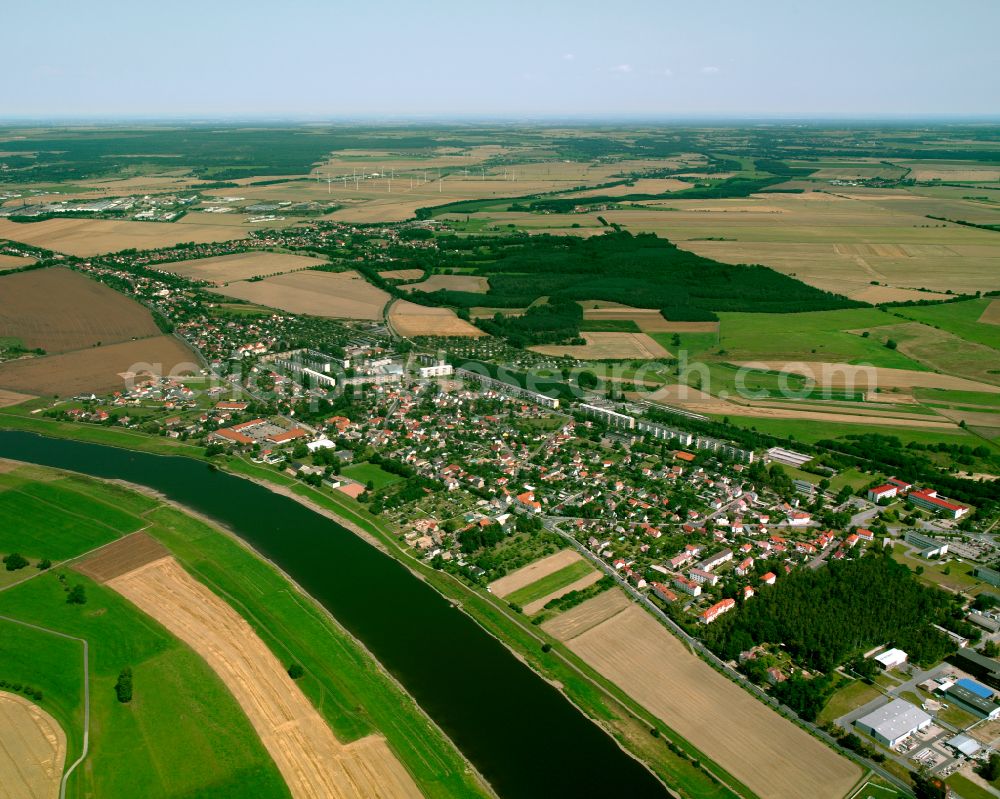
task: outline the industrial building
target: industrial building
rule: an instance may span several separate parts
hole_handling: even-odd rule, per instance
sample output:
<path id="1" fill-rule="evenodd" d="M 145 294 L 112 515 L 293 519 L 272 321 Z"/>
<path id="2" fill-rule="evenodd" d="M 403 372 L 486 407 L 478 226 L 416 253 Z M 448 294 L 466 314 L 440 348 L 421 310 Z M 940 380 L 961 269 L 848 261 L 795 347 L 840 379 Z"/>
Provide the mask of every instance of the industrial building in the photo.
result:
<path id="1" fill-rule="evenodd" d="M 907 659 L 907 653 L 897 648 L 892 648 L 875 656 L 873 659 L 878 663 L 883 670 L 888 671 L 906 663 Z"/>
<path id="2" fill-rule="evenodd" d="M 1000 662 L 972 648 L 961 648 L 950 658 L 958 667 L 975 676 L 987 684 L 996 688 L 1000 688 Z"/>
<path id="3" fill-rule="evenodd" d="M 973 680 L 966 678 L 960 680 L 945 691 L 945 695 L 958 706 L 975 714 L 992 720 L 1000 716 L 1000 706 L 992 700 L 993 692 L 989 689 Z"/>
<path id="4" fill-rule="evenodd" d="M 926 728 L 932 723 L 932 717 L 921 709 L 899 697 L 856 721 L 856 726 L 879 742 L 891 748 L 910 735 Z"/>

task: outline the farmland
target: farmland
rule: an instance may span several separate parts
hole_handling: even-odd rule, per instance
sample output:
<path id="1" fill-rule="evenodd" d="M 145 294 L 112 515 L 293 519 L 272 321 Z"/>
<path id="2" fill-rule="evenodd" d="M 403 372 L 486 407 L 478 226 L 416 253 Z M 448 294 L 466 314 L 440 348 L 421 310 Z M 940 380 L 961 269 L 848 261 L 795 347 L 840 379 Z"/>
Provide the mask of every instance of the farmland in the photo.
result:
<path id="1" fill-rule="evenodd" d="M 549 345 L 533 347 L 532 350 L 546 355 L 565 356 L 586 360 L 618 359 L 622 360 L 635 359 L 654 359 L 668 356 L 669 352 L 652 338 L 644 333 L 587 332 L 580 335 L 587 343 L 582 345 Z"/>
<path id="2" fill-rule="evenodd" d="M 283 776 L 293 797 L 329 796 L 338 799 L 357 797 L 420 797 L 420 792 L 380 737 L 367 737 L 346 746 L 337 741 L 327 725 L 246 621 L 208 589 L 191 578 L 171 557 L 158 559 L 109 580 L 107 585 L 122 595 L 194 649 L 227 686 L 245 713 Z"/>
<path id="3" fill-rule="evenodd" d="M 575 614 L 586 618 L 593 612 L 586 606 L 591 602 L 600 602 L 603 609 L 609 601 L 598 597 L 566 612 L 559 621 L 550 623 L 550 631 L 561 636 L 571 650 L 699 748 L 711 752 L 720 764 L 761 796 L 796 798 L 805 796 L 841 798 L 861 775 L 857 767 L 766 707 L 693 655 L 649 614 L 633 604 L 590 626 L 572 624 Z M 745 733 L 736 740 L 730 733 L 736 727 Z M 784 756 L 789 750 L 798 753 L 794 759 Z"/>
<path id="4" fill-rule="evenodd" d="M 582 562 L 581 556 L 572 549 L 564 549 L 538 560 L 518 569 L 491 583 L 490 590 L 498 596 L 504 598 L 548 576 L 576 563 Z"/>
<path id="5" fill-rule="evenodd" d="M 182 242 L 206 242 L 225 241 L 242 236 L 230 227 L 212 224 L 204 225 L 185 225 L 113 220 L 64 218 L 21 224 L 0 218 L 0 237 L 81 257 L 87 257 L 106 252 L 114 252 L 126 249 L 147 249 L 170 246 Z"/>
<path id="6" fill-rule="evenodd" d="M 194 589 L 174 561 L 162 561 L 166 544 L 185 569 L 251 615 L 253 632 L 241 620 L 241 644 L 255 639 L 259 657 L 301 662 L 309 675 L 288 692 L 309 697 L 300 717 L 329 742 L 332 726 L 343 765 L 368 763 L 385 778 L 384 790 L 412 790 L 415 778 L 424 796 L 482 795 L 477 780 L 466 772 L 459 755 L 402 693 L 330 618 L 303 601 L 278 572 L 218 531 L 154 499 L 117 486 L 34 467 L 20 467 L 2 475 L 8 485 L 24 487 L 40 480 L 66 494 L 46 494 L 91 514 L 115 513 L 134 520 L 122 530 L 146 524 L 146 533 L 121 540 L 72 572 L 54 569 L 0 594 L 0 613 L 87 638 L 91 644 L 93 721 L 88 769 L 80 769 L 70 782 L 71 796 L 131 797 L 136 780 L 142 781 L 151 796 L 189 795 L 210 786 L 214 797 L 244 796 L 247 783 L 262 797 L 288 797 L 288 789 L 245 716 L 221 680 L 198 655 L 99 581 L 126 581 L 141 602 L 166 603 L 166 594 L 148 597 L 139 581 L 143 562 L 168 563 L 172 597 Z M 68 731 L 70 760 L 79 753 L 82 712 L 81 675 L 64 667 L 66 662 L 79 662 L 79 645 L 0 621 L 0 658 L 6 678 L 23 680 L 45 691 L 44 705 Z M 116 701 L 112 686 L 122 665 L 131 665 L 135 674 L 136 702 L 124 707 Z M 80 610 L 66 603 L 62 579 L 85 585 L 87 604 Z M 107 539 L 105 531 L 93 530 L 66 551 L 79 554 Z M 199 607 L 218 608 L 221 602 L 214 594 L 200 592 Z M 130 768 L 126 774 L 118 766 L 122 752 L 129 752 Z M 273 678 L 287 680 L 283 666 L 271 667 Z M 325 733 L 317 729 L 314 707 L 319 708 Z M 200 687 L 197 693 L 183 688 L 193 681 Z"/>
<path id="7" fill-rule="evenodd" d="M 197 360 L 191 351 L 172 336 L 163 335 L 149 338 L 44 357 L 0 363 L 0 388 L 25 394 L 65 396 L 92 392 L 103 393 L 121 389 L 124 384 L 124 376 L 148 373 L 166 375 L 190 374 L 198 370 Z"/>
<path id="8" fill-rule="evenodd" d="M 249 252 L 238 254 L 171 263 L 164 265 L 165 270 L 193 280 L 202 280 L 221 285 L 261 276 L 271 276 L 277 274 L 291 272 L 325 263 L 323 260 L 304 256 L 280 253 L 262 252 Z"/>
<path id="9" fill-rule="evenodd" d="M 271 277 L 258 281 L 239 281 L 214 290 L 219 294 L 295 313 L 327 317 L 369 320 L 380 319 L 385 305 L 389 298 L 387 294 L 366 281 L 355 271 L 332 273 L 332 272 L 305 271 Z"/>
<path id="10" fill-rule="evenodd" d="M 395 331 L 404 337 L 427 336 L 437 336 L 478 337 L 485 334 L 469 322 L 459 318 L 452 309 L 419 305 L 403 300 L 397 300 L 391 306 L 388 318 Z"/>
<path id="11" fill-rule="evenodd" d="M 41 348 L 48 353 L 58 353 L 155 336 L 161 334 L 147 309 L 106 286 L 79 273 L 63 268 L 53 268 L 6 275 L 0 279 L 0 336 L 18 337 L 27 349 Z"/>
<path id="12" fill-rule="evenodd" d="M 66 736 L 56 721 L 39 706 L 16 694 L 0 692 L 0 728 L 6 732 L 0 743 L 0 784 L 4 785 L 5 795 L 11 799 L 48 799 L 57 796 L 66 754 Z"/>

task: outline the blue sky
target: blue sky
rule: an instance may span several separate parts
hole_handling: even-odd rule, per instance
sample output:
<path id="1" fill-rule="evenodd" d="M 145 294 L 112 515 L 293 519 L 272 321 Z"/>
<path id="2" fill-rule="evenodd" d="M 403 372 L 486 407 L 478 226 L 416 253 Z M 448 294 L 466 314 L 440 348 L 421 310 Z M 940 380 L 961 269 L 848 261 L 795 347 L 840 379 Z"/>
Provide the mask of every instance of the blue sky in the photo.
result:
<path id="1" fill-rule="evenodd" d="M 875 116 L 1000 116 L 1000 3 L 996 0 L 836 0 L 673 0 L 454 2 L 447 0 L 350 2 L 223 0 L 148 2 L 37 0 L 5 4 L 2 19 L 5 75 L 0 84 L 0 117 L 247 117 L 370 118 L 478 116 L 524 118 Z"/>

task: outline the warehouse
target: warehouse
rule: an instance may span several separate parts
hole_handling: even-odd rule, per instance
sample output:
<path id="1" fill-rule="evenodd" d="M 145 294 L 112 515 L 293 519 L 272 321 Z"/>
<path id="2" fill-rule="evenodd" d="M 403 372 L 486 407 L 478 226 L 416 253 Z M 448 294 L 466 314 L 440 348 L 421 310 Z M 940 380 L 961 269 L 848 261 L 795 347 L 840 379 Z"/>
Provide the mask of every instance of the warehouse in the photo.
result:
<path id="1" fill-rule="evenodd" d="M 903 699 L 896 699 L 854 722 L 861 731 L 870 735 L 876 740 L 891 748 L 908 736 L 931 725 L 932 719 L 927 713 Z"/>
<path id="2" fill-rule="evenodd" d="M 975 714 L 992 720 L 1000 716 L 1000 707 L 990 698 L 993 692 L 972 680 L 962 679 L 947 689 L 945 695 L 957 705 Z"/>

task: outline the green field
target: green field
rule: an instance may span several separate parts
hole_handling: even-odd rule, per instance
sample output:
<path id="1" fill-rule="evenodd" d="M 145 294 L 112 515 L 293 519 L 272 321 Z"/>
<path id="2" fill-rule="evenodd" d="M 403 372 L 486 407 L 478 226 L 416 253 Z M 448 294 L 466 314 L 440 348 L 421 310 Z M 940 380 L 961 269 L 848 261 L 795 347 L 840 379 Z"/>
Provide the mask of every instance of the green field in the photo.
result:
<path id="1" fill-rule="evenodd" d="M 522 606 L 529 604 L 571 584 L 595 571 L 585 559 L 570 564 L 520 589 L 505 597 L 507 601 Z"/>
<path id="2" fill-rule="evenodd" d="M 788 359 L 855 363 L 862 362 L 883 367 L 924 370 L 923 366 L 898 352 L 886 347 L 876 328 L 900 323 L 898 318 L 876 309 L 848 309 L 842 310 L 784 314 L 738 313 L 720 313 L 720 347 L 730 361 Z M 846 330 L 873 329 L 868 339 Z"/>
<path id="3" fill-rule="evenodd" d="M 26 482 L 16 474 L 0 474 L 0 552 L 18 552 L 30 558 L 58 561 L 73 557 L 143 527 L 143 520 L 121 509 L 114 504 L 73 490 L 72 483 L 66 480 L 55 480 L 48 482 Z"/>
<path id="4" fill-rule="evenodd" d="M 377 465 L 365 462 L 348 466 L 340 470 L 342 474 L 365 485 L 371 482 L 376 490 L 400 481 L 401 477 L 386 471 Z"/>
<path id="5" fill-rule="evenodd" d="M 717 334 L 709 332 L 697 333 L 681 333 L 677 334 L 664 332 L 647 334 L 676 357 L 679 352 L 685 352 L 689 361 L 695 356 L 715 348 L 717 344 Z M 674 343 L 675 336 L 681 341 L 679 346 Z"/>
<path id="6" fill-rule="evenodd" d="M 860 680 L 853 680 L 836 691 L 830 698 L 817 719 L 818 723 L 832 722 L 847 713 L 877 698 L 881 695 L 877 688 Z"/>
<path id="7" fill-rule="evenodd" d="M 144 797 L 246 797 L 246 785 L 254 785 L 254 797 L 288 797 L 287 789 L 236 702 L 200 657 L 115 593 L 74 572 L 59 569 L 38 575 L 0 594 L 0 614 L 58 630 L 90 641 L 92 709 L 91 754 L 72 782 L 74 796 L 132 797 L 141 783 Z M 291 589 L 281 574 L 229 537 L 174 508 L 124 488 L 74 476 L 52 480 L 59 472 L 24 466 L 1 477 L 10 484 L 44 476 L 50 481 L 27 484 L 57 494 L 59 502 L 71 497 L 94 514 L 117 506 L 119 514 L 145 513 L 146 532 L 167 545 L 187 570 L 222 596 L 248 620 L 281 661 L 302 663 L 307 675 L 298 683 L 344 743 L 380 731 L 428 797 L 479 796 L 485 793 L 457 751 L 370 657 L 316 605 Z M 65 667 L 78 644 L 5 624 L 0 635 L 0 677 L 23 682 L 44 690 L 44 704 L 68 731 L 71 760 L 80 749 L 82 674 Z M 128 706 L 119 705 L 112 690 L 116 676 L 125 665 L 134 668 L 137 698 Z M 83 607 L 66 604 L 62 575 L 68 584 L 85 584 L 88 601 Z M 86 525 L 76 545 L 85 549 L 107 537 L 106 528 Z M 51 515 L 57 520 L 67 512 L 54 508 Z M 121 769 L 122 757 L 131 768 Z"/>
<path id="8" fill-rule="evenodd" d="M 900 426 L 880 426 L 876 424 L 864 424 L 817 422 L 809 420 L 768 418 L 729 415 L 725 417 L 734 425 L 773 435 L 810 443 L 825 439 L 837 439 L 852 435 L 871 433 L 895 437 L 904 443 L 913 442 L 925 444 L 942 442 L 952 444 L 969 444 L 974 446 L 981 441 L 960 428 L 932 430 Z"/>
<path id="9" fill-rule="evenodd" d="M 972 300 L 934 305 L 895 308 L 892 312 L 908 319 L 939 327 L 964 339 L 1000 350 L 1000 325 L 981 323 L 978 320 L 986 308 L 995 298 L 981 298 Z"/>
<path id="10" fill-rule="evenodd" d="M 88 640 L 90 647 L 91 728 L 89 755 L 70 779 L 68 796 L 134 797 L 139 785 L 144 797 L 212 796 L 237 798 L 245 796 L 246 785 L 253 785 L 255 797 L 285 797 L 290 796 L 277 770 L 242 711 L 223 684 L 200 657 L 117 594 L 73 572 L 58 569 L 0 594 L 0 613 Z M 6 678 L 31 684 L 45 693 L 41 705 L 55 717 L 66 732 L 69 745 L 68 764 L 80 755 L 83 722 L 81 644 L 6 622 L 0 628 L 0 669 Z M 133 668 L 135 689 L 134 700 L 126 706 L 118 702 L 113 689 L 118 673 L 126 666 Z M 60 577 L 85 586 L 88 600 L 85 606 L 67 605 Z"/>
<path id="11" fill-rule="evenodd" d="M 949 787 L 961 795 L 962 799 L 996 799 L 996 795 L 981 787 L 960 773 L 956 773 L 949 777 L 946 781 Z"/>

